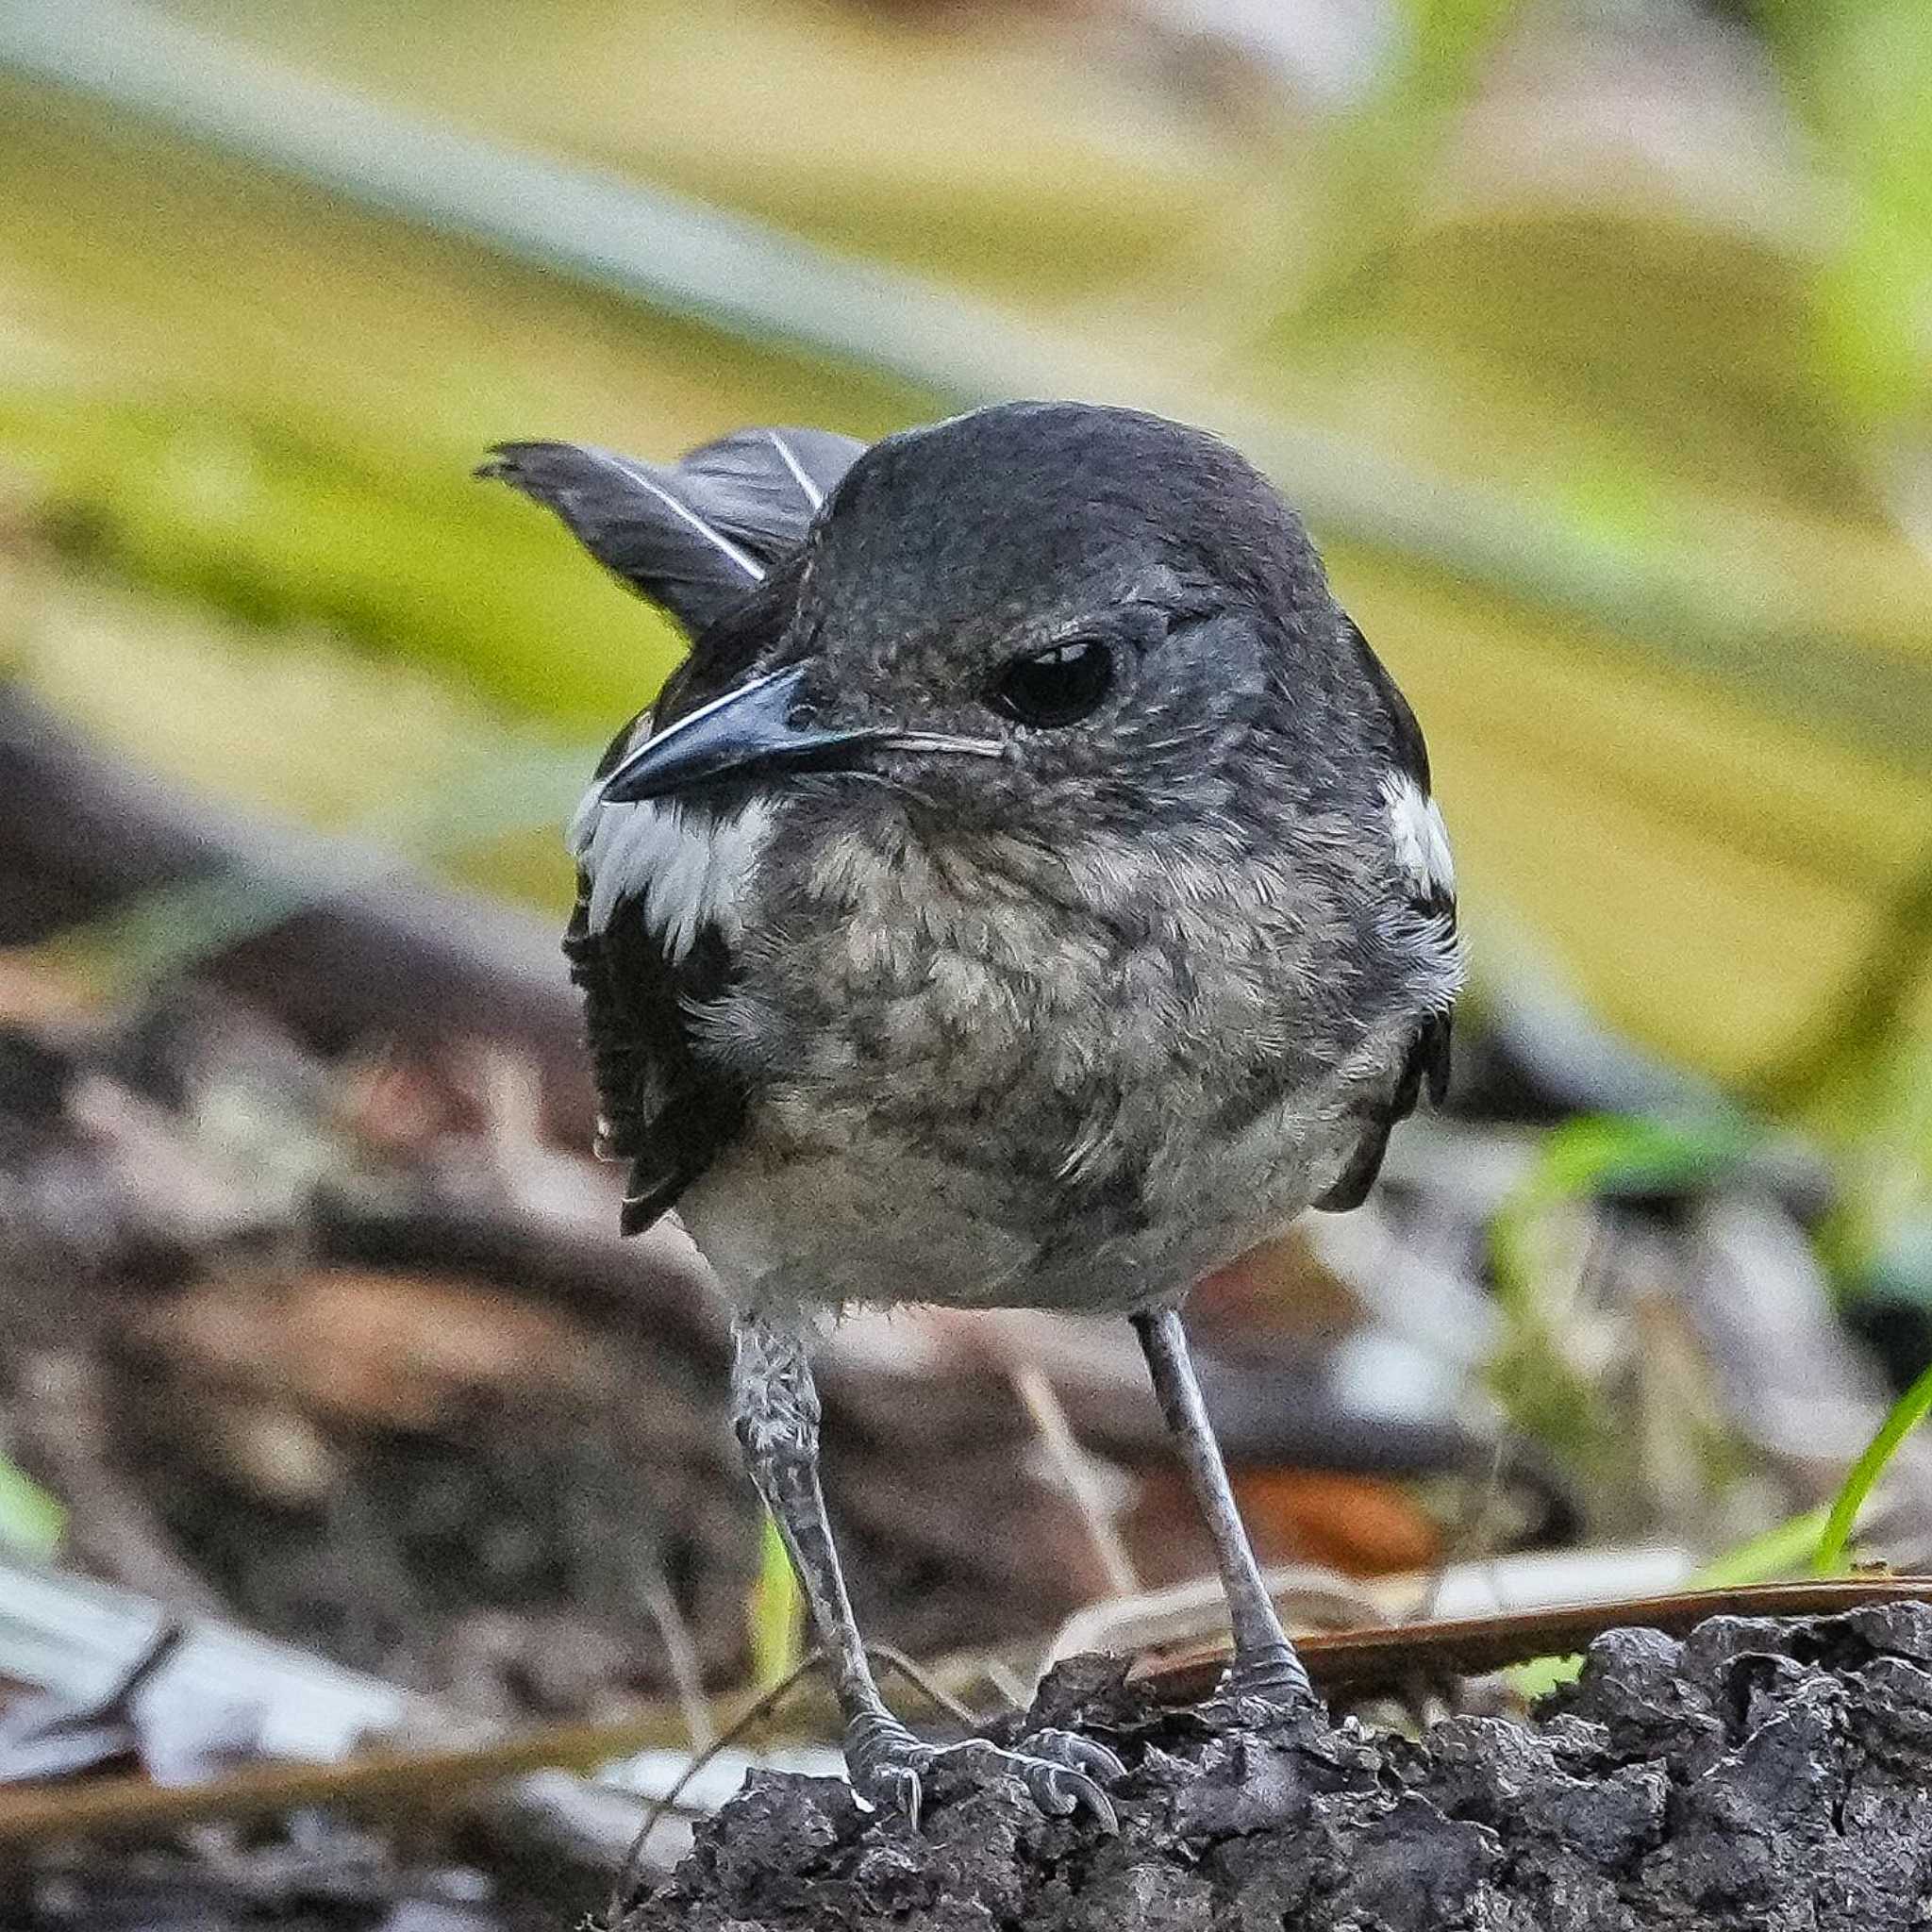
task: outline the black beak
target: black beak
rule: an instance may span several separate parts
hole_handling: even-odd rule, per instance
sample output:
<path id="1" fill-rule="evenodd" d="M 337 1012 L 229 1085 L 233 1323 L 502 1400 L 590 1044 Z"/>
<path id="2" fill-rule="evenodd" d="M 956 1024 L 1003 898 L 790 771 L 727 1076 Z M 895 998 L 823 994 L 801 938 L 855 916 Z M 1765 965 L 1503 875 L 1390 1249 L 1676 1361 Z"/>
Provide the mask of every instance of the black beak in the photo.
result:
<path id="1" fill-rule="evenodd" d="M 807 668 L 795 666 L 758 677 L 698 708 L 639 745 L 604 781 L 601 796 L 607 803 L 639 803 L 728 777 L 748 778 L 781 771 L 852 769 L 863 749 L 946 750 L 997 758 L 1002 750 L 996 742 L 883 727 L 826 730 L 797 726 L 790 721 Z"/>

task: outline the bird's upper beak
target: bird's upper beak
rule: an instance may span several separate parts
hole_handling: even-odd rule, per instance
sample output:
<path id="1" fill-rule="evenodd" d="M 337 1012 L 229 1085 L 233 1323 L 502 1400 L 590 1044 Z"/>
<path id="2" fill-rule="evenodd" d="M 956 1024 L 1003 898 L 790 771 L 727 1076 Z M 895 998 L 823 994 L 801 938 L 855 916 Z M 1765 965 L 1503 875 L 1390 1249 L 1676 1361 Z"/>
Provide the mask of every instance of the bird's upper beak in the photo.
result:
<path id="1" fill-rule="evenodd" d="M 640 744 L 603 781 L 600 796 L 608 803 L 641 802 L 729 777 L 748 778 L 782 770 L 835 770 L 851 768 L 864 749 L 950 751 L 997 757 L 1002 748 L 994 741 L 886 727 L 821 729 L 791 722 L 807 667 L 795 666 L 760 675 L 697 708 Z"/>

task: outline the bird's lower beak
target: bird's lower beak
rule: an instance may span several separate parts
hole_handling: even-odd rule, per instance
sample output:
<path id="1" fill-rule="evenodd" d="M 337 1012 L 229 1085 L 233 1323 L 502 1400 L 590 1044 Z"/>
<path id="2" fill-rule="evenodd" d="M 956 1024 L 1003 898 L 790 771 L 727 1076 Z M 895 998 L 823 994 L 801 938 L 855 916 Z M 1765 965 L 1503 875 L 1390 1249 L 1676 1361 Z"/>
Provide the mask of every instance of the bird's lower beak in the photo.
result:
<path id="1" fill-rule="evenodd" d="M 791 723 L 806 668 L 796 666 L 761 675 L 684 716 L 637 747 L 605 779 L 601 794 L 606 803 L 641 802 L 727 778 L 751 778 L 784 770 L 835 770 L 851 768 L 866 749 L 949 750 L 998 757 L 1001 747 L 990 741 L 879 727 L 826 730 Z"/>

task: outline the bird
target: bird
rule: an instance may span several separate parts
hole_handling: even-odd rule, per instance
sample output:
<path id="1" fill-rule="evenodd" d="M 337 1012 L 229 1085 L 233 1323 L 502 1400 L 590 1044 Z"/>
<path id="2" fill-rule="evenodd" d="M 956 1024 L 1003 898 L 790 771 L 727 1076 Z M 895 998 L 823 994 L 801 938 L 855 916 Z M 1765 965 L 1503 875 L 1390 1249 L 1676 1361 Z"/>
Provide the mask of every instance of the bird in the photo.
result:
<path id="1" fill-rule="evenodd" d="M 690 654 L 606 752 L 570 829 L 579 889 L 565 940 L 602 1103 L 597 1151 L 628 1165 L 622 1229 L 643 1230 L 674 1208 L 733 1302 L 732 1415 L 747 1468 L 787 1546 L 840 1699 L 848 1775 L 863 1801 L 918 1822 L 925 1782 L 948 1753 L 987 1775 L 1017 1775 L 1043 1812 L 1112 1822 L 1120 1759 L 1101 1742 L 1056 1728 L 1001 1747 L 922 1741 L 883 1702 L 855 1620 L 821 1492 L 811 1338 L 850 1307 L 1031 1307 L 1130 1320 L 1215 1548 L 1233 1634 L 1224 1707 L 1290 1720 L 1315 1701 L 1246 1539 L 1189 1354 L 1181 1305 L 1198 1280 L 1314 1209 L 1357 1207 L 1376 1178 L 1392 1127 L 1448 1083 L 1452 1012 L 1462 974 L 1452 858 L 1421 728 L 1394 682 L 1338 600 L 1301 517 L 1234 446 L 1205 430 L 1119 406 L 1037 400 L 994 404 L 867 442 L 821 429 L 745 427 L 663 464 L 565 441 L 499 443 L 480 470 L 550 509 L 599 562 L 685 630 Z"/>

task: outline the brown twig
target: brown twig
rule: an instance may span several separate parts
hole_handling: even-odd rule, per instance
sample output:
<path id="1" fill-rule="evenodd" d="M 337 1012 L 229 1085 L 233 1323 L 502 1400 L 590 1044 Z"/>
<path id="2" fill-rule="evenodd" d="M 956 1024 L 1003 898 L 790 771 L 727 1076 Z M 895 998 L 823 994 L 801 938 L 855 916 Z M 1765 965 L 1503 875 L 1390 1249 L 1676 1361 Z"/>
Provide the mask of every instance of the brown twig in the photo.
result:
<path id="1" fill-rule="evenodd" d="M 936 1707 L 963 1725 L 971 1727 L 981 1722 L 979 1717 L 908 1657 L 892 1646 L 872 1643 L 867 1645 L 867 1656 L 884 1664 L 903 1677 Z M 1009 1705 L 1015 1701 L 1008 1697 Z"/>
<path id="2" fill-rule="evenodd" d="M 824 1664 L 824 1650 L 815 1646 L 782 1678 L 760 1694 L 745 1710 L 693 1757 L 669 1790 L 649 1807 L 615 1879 L 605 1922 L 615 1924 L 635 1880 L 640 1857 L 652 1834 L 693 1778 L 724 1749 L 782 1706 L 792 1690 Z M 887 1645 L 867 1645 L 867 1655 L 904 1676 L 934 1705 L 969 1728 L 979 1722 L 976 1716 L 900 1652 Z"/>
<path id="3" fill-rule="evenodd" d="M 337 1763 L 248 1765 L 199 1785 L 162 1788 L 139 1777 L 116 1776 L 74 1785 L 24 1787 L 0 1790 L 0 1847 L 16 1848 L 68 1837 L 151 1838 L 216 1818 L 240 1823 L 270 1819 L 308 1806 L 340 1806 L 358 1810 L 391 1807 L 412 1799 L 425 1809 L 442 1809 L 463 1793 L 534 1771 L 552 1768 L 587 1772 L 643 1749 L 674 1747 L 684 1740 L 682 1716 L 659 1708 L 619 1723 L 550 1725 L 475 1747 L 413 1750 L 398 1748 L 371 1751 Z"/>
<path id="4" fill-rule="evenodd" d="M 1833 1614 L 1878 1604 L 1932 1601 L 1932 1575 L 1757 1585 L 1434 1622 L 1389 1628 L 1309 1635 L 1297 1639 L 1297 1648 L 1318 1690 L 1327 1696 L 1406 1692 L 1416 1681 L 1481 1674 L 1542 1657 L 1574 1655 L 1609 1629 L 1637 1625 L 1679 1637 L 1711 1616 L 1782 1618 Z M 1226 1659 L 1224 1650 L 1177 1660 L 1147 1658 L 1130 1674 L 1161 1702 L 1179 1706 L 1209 1694 Z"/>
<path id="5" fill-rule="evenodd" d="M 1009 1378 L 1068 1496 L 1078 1512 L 1090 1542 L 1113 1595 L 1133 1594 L 1141 1586 L 1129 1554 L 1101 1493 L 1090 1457 L 1076 1439 L 1064 1407 L 1045 1373 L 1034 1362 L 1010 1357 L 1008 1364 Z"/>
<path id="6" fill-rule="evenodd" d="M 696 1752 L 667 1791 L 651 1802 L 614 1879 L 605 1923 L 615 1925 L 634 1884 L 643 1849 L 665 1816 L 672 1812 L 683 1791 L 708 1764 L 764 1718 L 777 1710 L 793 1690 L 824 1663 L 824 1652 L 816 1647 L 807 1653 L 791 1671 L 757 1697 L 733 1722 L 724 1727 L 704 1748 Z"/>

